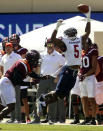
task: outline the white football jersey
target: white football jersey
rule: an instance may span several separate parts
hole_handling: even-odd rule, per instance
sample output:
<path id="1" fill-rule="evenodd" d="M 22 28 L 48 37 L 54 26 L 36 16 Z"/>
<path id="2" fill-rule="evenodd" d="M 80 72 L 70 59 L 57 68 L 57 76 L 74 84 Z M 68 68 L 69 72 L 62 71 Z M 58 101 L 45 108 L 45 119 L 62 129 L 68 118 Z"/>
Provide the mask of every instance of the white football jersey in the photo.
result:
<path id="1" fill-rule="evenodd" d="M 82 50 L 81 37 L 79 38 L 77 38 L 74 40 L 73 41 L 68 39 L 69 38 L 62 38 L 62 40 L 65 44 L 67 48 L 67 51 L 65 53 L 66 65 L 70 66 L 75 65 L 81 65 L 81 56 Z"/>

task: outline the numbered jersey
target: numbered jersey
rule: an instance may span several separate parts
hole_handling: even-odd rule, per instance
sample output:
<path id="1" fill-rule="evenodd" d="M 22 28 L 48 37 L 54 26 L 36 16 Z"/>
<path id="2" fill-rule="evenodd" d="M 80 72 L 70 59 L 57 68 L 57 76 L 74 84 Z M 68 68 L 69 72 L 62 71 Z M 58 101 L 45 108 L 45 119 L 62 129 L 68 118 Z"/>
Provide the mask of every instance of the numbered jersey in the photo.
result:
<path id="1" fill-rule="evenodd" d="M 62 38 L 62 40 L 65 44 L 67 48 L 67 51 L 65 52 L 66 64 L 66 65 L 70 66 L 75 65 L 81 65 L 81 50 L 82 52 L 81 45 L 81 38 L 77 38 L 74 40 L 73 41 L 68 39 L 69 38 Z"/>
<path id="2" fill-rule="evenodd" d="M 92 67 L 92 56 L 97 56 L 98 58 L 98 51 L 95 49 L 89 49 L 86 53 L 82 54 L 82 64 L 80 70 L 81 74 L 83 75 L 87 73 Z"/>

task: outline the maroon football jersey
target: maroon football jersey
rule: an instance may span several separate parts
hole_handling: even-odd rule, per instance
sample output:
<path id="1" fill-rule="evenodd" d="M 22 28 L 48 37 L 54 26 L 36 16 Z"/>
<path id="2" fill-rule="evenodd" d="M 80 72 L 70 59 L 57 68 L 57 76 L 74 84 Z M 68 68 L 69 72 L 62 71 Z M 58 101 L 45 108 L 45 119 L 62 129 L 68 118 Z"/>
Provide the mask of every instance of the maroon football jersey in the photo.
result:
<path id="1" fill-rule="evenodd" d="M 96 78 L 98 82 L 103 81 L 103 56 L 99 56 L 97 60 L 98 60 L 98 63 L 100 68 L 100 72 L 96 77 Z"/>
<path id="2" fill-rule="evenodd" d="M 42 77 L 41 76 L 37 74 L 33 71 L 32 70 L 27 60 L 26 60 L 20 59 L 22 60 L 19 60 L 15 63 L 14 64 L 11 68 L 8 69 L 4 76 L 5 77 L 6 77 L 11 81 L 14 86 L 17 85 L 26 86 L 30 86 L 31 84 L 34 85 L 38 83 L 39 83 L 39 82 Z M 37 80 L 34 82 L 22 81 L 27 77 L 25 76 L 29 76 L 35 79 Z"/>
<path id="3" fill-rule="evenodd" d="M 13 65 L 13 66 L 7 70 L 6 74 L 5 72 L 5 77 L 9 78 L 13 84 L 14 85 L 20 84 L 18 83 L 25 79 L 27 75 L 27 71 L 25 66 L 22 62 L 18 61 L 14 64 Z"/>
<path id="4" fill-rule="evenodd" d="M 87 73 L 92 67 L 92 56 L 97 56 L 98 58 L 98 51 L 95 49 L 89 49 L 86 53 L 82 55 L 82 65 L 80 69 L 81 74 L 83 75 Z"/>

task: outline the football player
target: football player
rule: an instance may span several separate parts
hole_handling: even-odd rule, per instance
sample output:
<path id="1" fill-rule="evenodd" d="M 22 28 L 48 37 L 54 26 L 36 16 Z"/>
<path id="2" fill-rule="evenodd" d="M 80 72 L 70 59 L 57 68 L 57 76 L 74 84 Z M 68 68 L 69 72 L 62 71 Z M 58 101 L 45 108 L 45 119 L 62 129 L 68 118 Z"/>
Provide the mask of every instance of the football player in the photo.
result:
<path id="1" fill-rule="evenodd" d="M 80 80 L 79 85 L 81 93 L 81 98 L 85 119 L 81 124 L 83 125 L 85 124 L 89 124 L 96 125 L 95 116 L 96 118 L 96 109 L 95 92 L 95 81 L 96 83 L 95 75 L 97 64 L 98 50 L 94 49 L 96 48 L 91 48 L 92 43 L 89 37 L 84 45 L 84 54 L 82 54 L 82 66 L 80 68 L 80 74 L 79 78 Z M 90 120 L 89 111 L 89 103 L 90 103 L 92 111 L 91 114 L 92 118 Z"/>
<path id="2" fill-rule="evenodd" d="M 8 114 L 12 111 L 14 110 L 15 106 L 16 99 L 15 96 L 15 91 L 14 87 L 17 85 L 24 86 L 29 86 L 34 85 L 39 82 L 39 80 L 44 77 L 42 77 L 38 75 L 34 72 L 33 73 L 33 68 L 37 68 L 37 67 L 39 63 L 40 56 L 39 52 L 38 52 L 35 50 L 31 51 L 26 53 L 26 58 L 24 59 L 18 60 L 12 67 L 8 69 L 4 76 L 0 80 L 0 95 L 1 99 L 0 110 L 0 120 L 1 120 Z M 35 78 L 37 80 L 34 82 L 30 82 L 22 81 L 28 76 Z"/>
<path id="3" fill-rule="evenodd" d="M 66 37 L 62 37 L 62 39 L 57 39 L 56 36 L 59 28 L 62 24 L 63 21 L 62 20 L 58 20 L 56 27 L 56 28 L 53 32 L 52 36 L 51 37 L 52 42 L 59 47 L 65 52 L 66 65 L 62 68 L 62 70 L 60 74 L 59 80 L 56 87 L 56 90 L 53 91 L 47 94 L 43 95 L 38 99 L 37 106 L 38 115 L 41 114 L 41 113 L 43 109 L 46 105 L 56 101 L 59 99 L 63 99 L 64 97 L 69 95 L 70 90 L 74 87 L 77 75 L 78 69 L 80 67 L 81 63 L 81 53 L 82 49 L 81 45 L 85 42 L 88 37 L 90 33 L 90 19 L 91 9 L 89 8 L 90 9 L 87 16 L 87 24 L 85 29 L 85 33 L 82 37 L 78 38 L 77 35 L 77 30 L 74 28 L 70 28 L 64 31 L 65 36 L 68 36 L 65 38 Z"/>
<path id="4" fill-rule="evenodd" d="M 97 118 L 98 124 L 103 124 L 103 56 L 99 56 L 97 60 L 98 60 L 99 67 L 98 65 L 97 68 L 97 72 L 96 77 L 97 81 L 96 86 L 96 98 L 95 96 L 96 99 L 96 103 L 98 104 L 98 108 L 97 112 L 98 110 L 97 114 Z"/>
<path id="5" fill-rule="evenodd" d="M 10 38 L 9 37 L 9 41 L 13 44 L 14 49 L 14 53 L 15 52 L 21 55 L 21 56 L 25 54 L 25 52 L 29 51 L 25 48 L 23 47 L 21 47 L 20 42 L 20 38 L 18 34 L 12 34 Z"/>

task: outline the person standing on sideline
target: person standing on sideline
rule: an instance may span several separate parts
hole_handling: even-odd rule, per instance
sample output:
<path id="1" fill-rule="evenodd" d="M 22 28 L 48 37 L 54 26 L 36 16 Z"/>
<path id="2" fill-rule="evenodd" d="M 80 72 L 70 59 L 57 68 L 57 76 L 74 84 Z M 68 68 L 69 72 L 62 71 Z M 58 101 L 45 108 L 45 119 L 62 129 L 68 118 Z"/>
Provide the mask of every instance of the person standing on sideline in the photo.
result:
<path id="1" fill-rule="evenodd" d="M 1 58 L 0 67 L 0 71 L 1 69 L 3 76 L 9 68 L 18 60 L 22 58 L 21 57 L 19 54 L 15 53 L 14 54 L 13 47 L 12 43 L 6 43 L 5 46 L 5 52 L 6 54 Z"/>
<path id="2" fill-rule="evenodd" d="M 28 89 L 27 91 L 28 87 L 26 86 L 21 86 L 20 89 L 20 94 L 21 108 L 21 122 L 23 123 L 27 123 L 31 121 L 30 118 L 29 114 L 29 110 L 28 97 Z M 25 58 L 27 52 L 28 51 L 24 49 L 24 51 L 22 48 L 22 55 L 21 56 L 24 60 Z M 24 79 L 24 81 L 30 81 L 30 77 L 26 77 L 28 78 Z"/>
<path id="3" fill-rule="evenodd" d="M 4 37 L 2 41 L 2 49 L 0 51 L 0 61 L 1 63 L 1 59 L 5 53 L 5 45 L 8 41 L 9 40 L 8 37 Z M 1 78 L 3 74 L 2 73 L 3 69 L 1 67 L 0 72 L 0 78 Z"/>
<path id="4" fill-rule="evenodd" d="M 96 97 L 95 95 L 96 102 L 98 105 L 97 104 L 98 108 L 97 106 L 98 110 L 97 115 L 97 120 L 99 125 L 103 124 L 103 56 L 99 56 L 97 60 L 98 60 L 98 63 L 96 77 L 97 82 L 96 85 Z"/>
<path id="5" fill-rule="evenodd" d="M 54 82 L 57 76 L 56 74 L 55 76 L 55 72 L 59 70 L 60 68 L 61 70 L 61 67 L 65 65 L 65 59 L 61 54 L 56 51 L 55 50 L 54 44 L 52 43 L 51 39 L 48 39 L 46 43 L 46 51 L 41 54 L 41 67 L 40 71 L 43 76 L 48 75 L 49 77 L 49 79 L 43 81 L 43 80 L 40 81 L 39 86 L 37 90 L 37 96 L 36 94 L 37 99 L 39 98 L 41 94 L 44 94 L 49 92 L 53 90 L 55 90 L 56 86 L 56 83 Z M 48 119 L 49 123 L 50 121 L 55 122 L 56 120 L 57 106 L 57 102 L 54 103 L 48 106 L 48 112 L 47 110 Z M 29 124 L 36 123 L 40 123 L 40 117 L 37 116 L 37 111 L 35 111 L 35 119 Z"/>
<path id="6" fill-rule="evenodd" d="M 23 47 L 21 47 L 20 42 L 20 38 L 18 34 L 12 34 L 10 38 L 9 37 L 9 41 L 13 44 L 14 52 L 22 56 L 22 55 L 26 53 L 24 52 L 27 52 L 27 49 Z"/>
<path id="7" fill-rule="evenodd" d="M 11 116 L 10 120 L 7 121 L 7 123 L 19 123 L 24 120 L 21 119 L 24 118 L 24 114 L 21 114 L 21 108 L 20 99 L 20 95 L 21 91 L 19 86 L 18 86 L 15 88 L 16 92 L 16 100 L 15 109 L 12 113 L 11 111 Z M 14 52 L 18 54 L 23 58 L 25 56 L 25 52 L 29 51 L 25 48 L 21 47 L 20 42 L 20 36 L 17 34 L 12 34 L 9 39 L 9 41 L 13 44 L 13 48 Z"/>
<path id="8" fill-rule="evenodd" d="M 92 43 L 90 38 L 88 38 L 85 44 L 83 50 L 84 48 L 84 53 L 82 55 L 82 64 L 80 68 L 80 72 L 79 79 L 80 80 L 79 84 L 81 95 L 81 99 L 82 103 L 83 111 L 85 118 L 85 120 L 80 124 L 83 125 L 89 124 L 96 125 L 95 116 L 96 118 L 96 107 L 95 94 L 95 90 L 96 80 L 95 75 L 97 66 L 98 50 L 94 48 L 91 48 Z M 92 118 L 90 118 L 89 111 L 89 102 L 91 106 L 91 114 Z"/>

